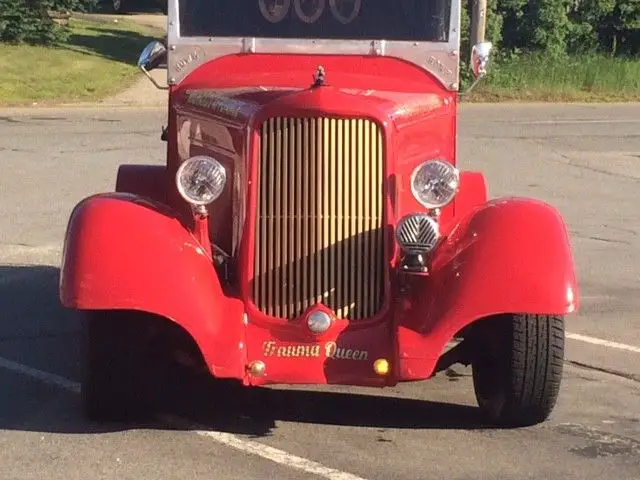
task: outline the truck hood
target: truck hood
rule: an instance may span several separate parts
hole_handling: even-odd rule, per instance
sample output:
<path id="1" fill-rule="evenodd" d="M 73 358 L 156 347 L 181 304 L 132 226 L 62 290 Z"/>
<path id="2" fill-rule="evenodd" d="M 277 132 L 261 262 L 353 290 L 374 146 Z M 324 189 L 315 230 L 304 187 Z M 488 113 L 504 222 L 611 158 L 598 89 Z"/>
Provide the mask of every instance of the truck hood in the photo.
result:
<path id="1" fill-rule="evenodd" d="M 364 116 L 373 118 L 400 128 L 405 124 L 451 112 L 456 100 L 455 92 L 448 90 L 426 71 L 406 62 L 390 57 L 373 57 L 317 55 L 279 55 L 257 54 L 253 55 L 229 55 L 203 64 L 194 71 L 179 85 L 171 89 L 174 102 L 200 107 L 222 116 L 260 116 L 260 112 L 275 114 L 314 114 Z M 320 66 L 325 70 L 325 86 L 312 87 L 314 76 Z"/>
<path id="2" fill-rule="evenodd" d="M 207 111 L 217 116 L 226 117 L 238 121 L 249 121 L 253 118 L 286 112 L 290 115 L 297 114 L 334 114 L 372 117 L 384 122 L 390 122 L 398 130 L 407 125 L 449 113 L 453 101 L 450 96 L 437 93 L 422 93 L 376 90 L 367 90 L 326 86 L 306 89 L 289 87 L 260 86 L 241 88 L 210 88 L 206 87 L 185 89 L 178 102 L 186 107 L 193 107 Z"/>

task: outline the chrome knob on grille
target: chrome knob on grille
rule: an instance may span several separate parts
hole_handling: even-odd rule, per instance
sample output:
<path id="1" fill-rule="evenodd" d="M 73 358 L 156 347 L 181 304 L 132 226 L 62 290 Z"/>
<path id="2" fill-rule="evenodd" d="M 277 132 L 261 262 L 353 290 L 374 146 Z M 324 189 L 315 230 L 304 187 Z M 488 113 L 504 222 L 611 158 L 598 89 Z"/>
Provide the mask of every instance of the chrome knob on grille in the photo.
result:
<path id="1" fill-rule="evenodd" d="M 404 251 L 410 253 L 425 253 L 431 251 L 435 246 L 439 237 L 439 227 L 437 221 L 428 214 L 419 213 L 408 215 L 402 218 L 398 224 L 396 231 L 396 237 L 398 242 Z"/>
<path id="2" fill-rule="evenodd" d="M 331 316 L 327 313 L 323 311 L 316 311 L 311 314 L 307 319 L 307 325 L 310 331 L 316 334 L 324 333 L 331 327 L 333 320 Z"/>

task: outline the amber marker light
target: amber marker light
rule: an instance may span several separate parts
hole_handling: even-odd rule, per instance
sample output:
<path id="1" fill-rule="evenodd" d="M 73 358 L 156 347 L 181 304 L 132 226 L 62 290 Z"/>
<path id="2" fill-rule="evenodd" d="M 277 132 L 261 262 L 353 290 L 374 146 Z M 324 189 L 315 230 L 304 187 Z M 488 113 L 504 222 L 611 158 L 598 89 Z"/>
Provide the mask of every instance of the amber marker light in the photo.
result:
<path id="1" fill-rule="evenodd" d="M 389 362 L 385 359 L 377 359 L 374 363 L 373 367 L 376 374 L 381 376 L 385 376 L 388 375 L 389 371 Z"/>

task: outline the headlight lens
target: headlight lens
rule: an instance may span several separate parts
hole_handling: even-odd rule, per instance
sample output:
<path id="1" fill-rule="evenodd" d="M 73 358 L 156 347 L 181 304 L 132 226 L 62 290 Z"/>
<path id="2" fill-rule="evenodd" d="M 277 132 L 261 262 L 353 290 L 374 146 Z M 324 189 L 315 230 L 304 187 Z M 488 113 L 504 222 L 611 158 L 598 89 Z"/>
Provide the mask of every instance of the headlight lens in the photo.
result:
<path id="1" fill-rule="evenodd" d="M 414 171 L 411 178 L 411 188 L 414 196 L 420 204 L 429 209 L 440 208 L 450 203 L 458 192 L 460 182 L 459 171 L 451 164 L 443 160 L 432 160 L 424 163 L 417 167 Z"/>
<path id="2" fill-rule="evenodd" d="M 204 156 L 196 156 L 186 160 L 180 167 L 176 175 L 176 180 L 177 188 L 182 197 L 188 202 L 194 205 L 208 205 L 217 199 L 221 194 L 226 183 L 226 170 L 218 161 L 210 157 Z"/>

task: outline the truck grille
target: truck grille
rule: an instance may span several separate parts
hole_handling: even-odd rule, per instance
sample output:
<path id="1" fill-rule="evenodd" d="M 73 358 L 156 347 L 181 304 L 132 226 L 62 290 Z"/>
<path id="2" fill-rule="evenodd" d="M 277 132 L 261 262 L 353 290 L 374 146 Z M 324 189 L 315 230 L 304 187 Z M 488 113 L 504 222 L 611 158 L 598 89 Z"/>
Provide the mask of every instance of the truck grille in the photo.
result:
<path id="1" fill-rule="evenodd" d="M 354 320 L 373 317 L 380 309 L 384 300 L 384 279 L 385 265 L 383 223 L 383 154 L 382 133 L 375 123 L 362 119 L 298 118 L 272 118 L 264 123 L 261 132 L 261 151 L 257 192 L 257 210 L 254 266 L 253 301 L 260 311 L 270 316 L 289 319 L 296 318 L 312 305 L 322 303 L 333 310 L 338 318 Z"/>

